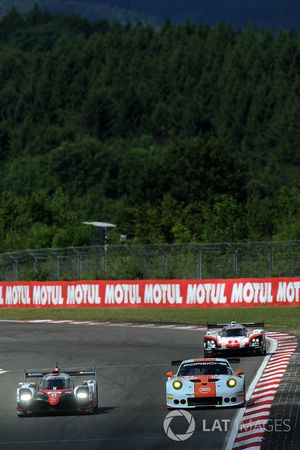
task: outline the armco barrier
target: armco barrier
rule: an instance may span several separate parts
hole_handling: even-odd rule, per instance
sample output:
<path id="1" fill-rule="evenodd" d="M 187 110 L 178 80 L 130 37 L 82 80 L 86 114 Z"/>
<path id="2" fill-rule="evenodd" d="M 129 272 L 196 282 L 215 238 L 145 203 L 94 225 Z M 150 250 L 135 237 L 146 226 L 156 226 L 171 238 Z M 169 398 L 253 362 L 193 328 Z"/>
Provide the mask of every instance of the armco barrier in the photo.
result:
<path id="1" fill-rule="evenodd" d="M 300 276 L 291 278 L 268 278 L 220 280 L 141 280 L 135 281 L 131 280 L 117 281 L 29 282 L 0 283 L 0 308 L 64 308 L 87 307 L 128 307 L 132 308 L 141 307 L 170 307 L 174 308 L 211 307 L 252 307 L 265 305 L 270 306 L 300 306 Z"/>

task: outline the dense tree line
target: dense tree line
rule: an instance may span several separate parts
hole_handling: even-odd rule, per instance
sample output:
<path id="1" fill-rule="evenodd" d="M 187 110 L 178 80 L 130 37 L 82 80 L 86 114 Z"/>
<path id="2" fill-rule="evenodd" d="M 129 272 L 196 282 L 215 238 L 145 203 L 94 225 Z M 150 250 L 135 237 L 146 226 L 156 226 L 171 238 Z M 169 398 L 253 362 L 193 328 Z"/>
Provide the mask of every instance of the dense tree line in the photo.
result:
<path id="1" fill-rule="evenodd" d="M 159 29 L 141 24 L 125 25 L 103 21 L 91 22 L 76 16 L 51 15 L 36 8 L 25 19 L 14 9 L 0 22 L 0 214 L 1 250 L 64 245 L 78 245 L 89 241 L 90 232 L 79 226 L 82 220 L 104 220 L 116 223 L 120 232 L 133 242 L 168 242 L 300 239 L 300 35 L 282 30 L 275 35 L 267 31 L 257 32 L 250 28 L 240 33 L 223 24 L 211 27 L 189 23 L 176 26 L 168 21 Z"/>

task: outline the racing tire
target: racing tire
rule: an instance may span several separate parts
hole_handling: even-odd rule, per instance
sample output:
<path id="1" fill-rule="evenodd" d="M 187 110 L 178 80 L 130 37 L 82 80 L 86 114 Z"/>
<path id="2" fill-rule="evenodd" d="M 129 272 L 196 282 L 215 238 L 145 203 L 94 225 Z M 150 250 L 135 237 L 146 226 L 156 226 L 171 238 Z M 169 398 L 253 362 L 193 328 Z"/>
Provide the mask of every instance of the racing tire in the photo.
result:
<path id="1" fill-rule="evenodd" d="M 259 354 L 260 355 L 265 356 L 266 354 L 266 348 L 264 347 L 260 349 Z"/>
<path id="2" fill-rule="evenodd" d="M 96 412 L 98 411 L 98 383 L 96 386 L 96 397 L 97 399 L 96 404 L 93 409 L 95 413 Z"/>
<path id="3" fill-rule="evenodd" d="M 94 413 L 98 411 L 98 403 L 94 406 L 93 410 L 93 414 Z"/>
<path id="4" fill-rule="evenodd" d="M 266 344 L 264 341 L 261 347 L 258 352 L 259 355 L 265 356 L 266 354 Z"/>
<path id="5" fill-rule="evenodd" d="M 244 395 L 244 399 L 243 403 L 239 406 L 244 407 L 246 404 L 246 387 L 245 382 L 244 380 L 244 385 L 243 389 Z"/>
<path id="6" fill-rule="evenodd" d="M 94 406 L 93 408 L 84 410 L 82 409 L 77 410 L 80 415 L 93 415 L 95 412 Z"/>

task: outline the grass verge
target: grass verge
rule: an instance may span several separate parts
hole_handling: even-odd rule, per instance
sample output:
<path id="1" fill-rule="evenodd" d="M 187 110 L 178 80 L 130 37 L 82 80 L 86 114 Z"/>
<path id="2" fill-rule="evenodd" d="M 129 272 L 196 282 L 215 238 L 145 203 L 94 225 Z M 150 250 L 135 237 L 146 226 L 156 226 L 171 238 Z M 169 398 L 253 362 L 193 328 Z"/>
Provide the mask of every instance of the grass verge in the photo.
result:
<path id="1" fill-rule="evenodd" d="M 260 321 L 264 321 L 266 329 L 271 330 L 281 329 L 290 331 L 300 335 L 300 307 L 266 307 L 244 308 L 235 308 L 201 309 L 197 308 L 183 309 L 163 308 L 165 309 L 153 308 L 140 308 L 136 309 L 122 308 L 110 309 L 104 308 L 48 309 L 0 309 L 0 320 L 36 320 L 41 319 L 64 320 L 76 320 L 83 321 L 87 320 L 96 321 L 135 322 L 170 323 L 197 325 L 206 325 L 207 322 L 227 322 L 233 320 L 243 322 Z"/>

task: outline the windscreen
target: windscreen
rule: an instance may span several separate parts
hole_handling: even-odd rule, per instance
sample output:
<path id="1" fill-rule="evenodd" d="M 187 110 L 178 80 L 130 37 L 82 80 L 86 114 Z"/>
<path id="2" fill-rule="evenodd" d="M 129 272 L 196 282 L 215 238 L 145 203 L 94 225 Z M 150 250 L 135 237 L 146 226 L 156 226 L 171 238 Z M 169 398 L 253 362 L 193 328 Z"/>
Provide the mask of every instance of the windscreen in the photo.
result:
<path id="1" fill-rule="evenodd" d="M 232 374 L 230 367 L 225 363 L 206 362 L 202 363 L 195 362 L 193 363 L 185 363 L 180 366 L 177 376 L 188 376 L 209 375 L 228 375 Z"/>
<path id="2" fill-rule="evenodd" d="M 61 377 L 53 378 L 51 378 L 43 380 L 41 384 L 41 388 L 44 389 L 62 389 L 67 388 L 71 386 L 71 382 L 70 379 L 66 379 Z"/>
<path id="3" fill-rule="evenodd" d="M 224 329 L 221 334 L 224 337 L 232 337 L 245 336 L 246 334 L 246 333 L 245 329 L 241 328 L 231 328 L 227 329 Z"/>

